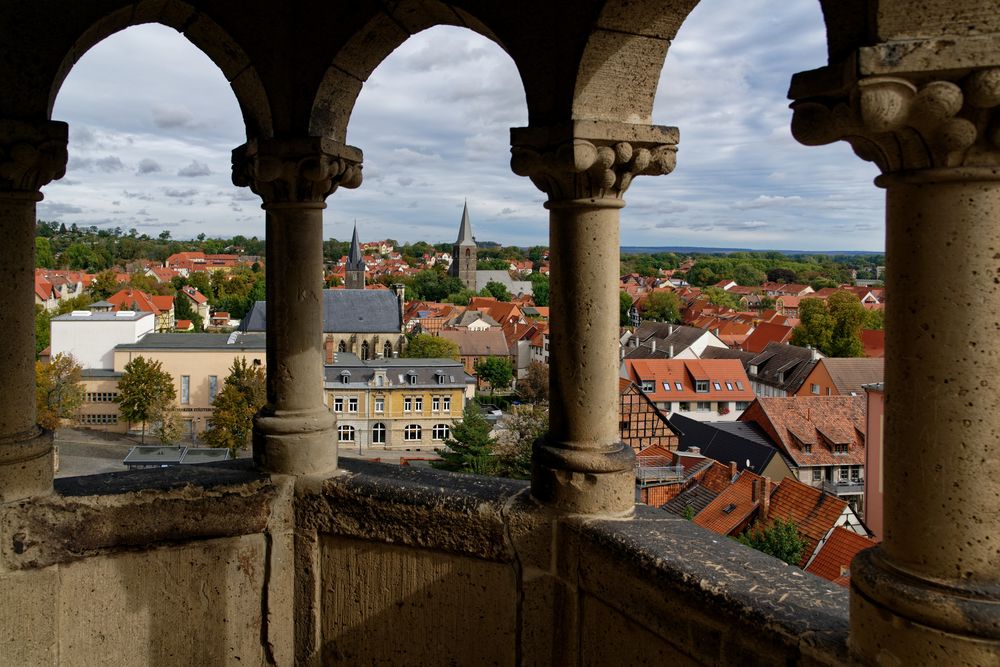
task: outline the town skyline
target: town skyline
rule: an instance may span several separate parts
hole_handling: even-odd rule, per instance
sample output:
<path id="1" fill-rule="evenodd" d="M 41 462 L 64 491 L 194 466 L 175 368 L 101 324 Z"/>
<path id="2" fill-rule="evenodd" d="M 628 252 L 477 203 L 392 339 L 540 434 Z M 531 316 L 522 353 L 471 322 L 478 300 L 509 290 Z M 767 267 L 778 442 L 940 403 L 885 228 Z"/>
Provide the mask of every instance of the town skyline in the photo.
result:
<path id="1" fill-rule="evenodd" d="M 697 7 L 668 53 L 654 108 L 653 122 L 681 127 L 677 170 L 666 177 L 639 177 L 627 192 L 621 227 L 621 246 L 820 251 L 884 251 L 882 192 L 871 184 L 877 169 L 853 155 L 846 144 L 807 149 L 791 139 L 784 95 L 791 73 L 825 64 L 825 42 L 819 6 L 761 7 L 765 21 L 740 22 L 748 7 L 703 15 Z M 256 194 L 230 184 L 229 153 L 245 140 L 238 105 L 221 72 L 179 33 L 153 25 L 131 28 L 94 47 L 74 66 L 57 98 L 52 118 L 70 122 L 70 161 L 66 177 L 46 187 L 38 218 L 86 226 L 131 229 L 154 236 L 166 229 L 176 239 L 210 236 L 264 236 L 264 219 Z M 510 171 L 508 129 L 527 124 L 523 91 L 514 65 L 498 46 L 467 30 L 440 26 L 414 36 L 384 61 L 361 90 L 347 139 L 365 152 L 365 182 L 359 190 L 340 190 L 327 200 L 323 237 L 349 239 L 355 219 L 364 238 L 451 243 L 466 198 L 478 239 L 525 247 L 548 244 L 544 194 Z M 149 57 L 164 48 L 173 54 L 169 61 Z M 794 34 L 797 38 L 776 43 L 772 34 Z"/>

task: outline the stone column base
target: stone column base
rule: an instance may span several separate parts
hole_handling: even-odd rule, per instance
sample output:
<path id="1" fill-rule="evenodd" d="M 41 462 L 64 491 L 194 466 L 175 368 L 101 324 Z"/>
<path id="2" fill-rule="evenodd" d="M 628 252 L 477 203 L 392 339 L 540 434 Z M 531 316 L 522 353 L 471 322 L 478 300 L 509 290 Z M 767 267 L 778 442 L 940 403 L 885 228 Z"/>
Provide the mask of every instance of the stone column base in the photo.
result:
<path id="1" fill-rule="evenodd" d="M 334 471 L 337 467 L 337 437 L 334 414 L 322 409 L 313 411 L 290 412 L 280 411 L 273 413 L 262 412 L 254 419 L 253 442 L 253 458 L 258 468 L 270 472 L 293 475 L 314 474 Z"/>
<path id="2" fill-rule="evenodd" d="M 6 441 L 0 441 L 0 504 L 51 493 L 53 477 L 53 435 L 51 431 L 39 430 L 15 436 Z"/>
<path id="3" fill-rule="evenodd" d="M 975 666 L 1000 663 L 1000 597 L 988 585 L 978 586 L 971 582 L 960 589 L 946 583 L 923 580 L 898 570 L 886 561 L 879 547 L 858 554 L 851 566 L 851 651 L 872 664 L 891 666 L 924 665 Z"/>
<path id="4" fill-rule="evenodd" d="M 634 511 L 635 499 L 634 451 L 621 442 L 618 449 L 608 452 L 573 449 L 562 443 L 555 443 L 543 439 L 535 442 L 533 448 L 531 494 L 539 501 L 557 510 L 570 513 L 631 515 Z"/>

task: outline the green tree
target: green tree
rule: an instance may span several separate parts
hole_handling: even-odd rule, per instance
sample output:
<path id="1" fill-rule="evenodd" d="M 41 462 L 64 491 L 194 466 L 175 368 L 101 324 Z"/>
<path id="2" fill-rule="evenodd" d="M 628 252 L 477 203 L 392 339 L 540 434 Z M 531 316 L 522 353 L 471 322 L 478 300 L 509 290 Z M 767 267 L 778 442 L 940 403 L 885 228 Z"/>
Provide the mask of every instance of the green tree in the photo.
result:
<path id="1" fill-rule="evenodd" d="M 533 299 L 536 306 L 545 307 L 549 306 L 550 294 L 550 283 L 549 276 L 537 272 L 529 275 L 529 279 L 532 283 Z"/>
<path id="2" fill-rule="evenodd" d="M 406 358 L 446 358 L 460 360 L 460 351 L 458 345 L 450 340 L 429 334 L 418 334 L 411 339 L 406 347 L 402 356 Z"/>
<path id="3" fill-rule="evenodd" d="M 508 302 L 511 300 L 512 296 L 506 286 L 501 283 L 491 280 L 480 291 L 480 296 L 489 297 L 491 296 L 502 302 Z"/>
<path id="4" fill-rule="evenodd" d="M 884 310 L 866 310 L 866 313 L 863 328 L 868 329 L 879 330 L 884 329 Z"/>
<path id="5" fill-rule="evenodd" d="M 798 316 L 801 323 L 794 329 L 791 340 L 792 344 L 803 347 L 812 347 L 828 355 L 832 345 L 833 321 L 825 302 L 820 299 L 810 298 L 800 300 Z"/>
<path id="6" fill-rule="evenodd" d="M 248 364 L 244 357 L 235 359 L 222 389 L 213 400 L 213 412 L 202 438 L 212 447 L 227 447 L 235 458 L 241 449 L 249 445 L 252 434 L 253 418 L 266 401 L 266 376 L 261 366 Z"/>
<path id="7" fill-rule="evenodd" d="M 92 270 L 100 267 L 100 259 L 91 247 L 82 243 L 72 243 L 61 255 L 60 260 L 63 265 L 74 270 Z"/>
<path id="8" fill-rule="evenodd" d="M 631 322 L 630 311 L 633 304 L 632 297 L 626 292 L 623 291 L 619 293 L 620 303 L 620 326 L 625 327 L 631 326 Z"/>
<path id="9" fill-rule="evenodd" d="M 50 332 L 51 320 L 54 314 L 41 306 L 36 304 L 35 309 L 35 350 L 37 359 L 41 352 L 50 345 Z"/>
<path id="10" fill-rule="evenodd" d="M 144 442 L 146 423 L 164 411 L 164 406 L 175 401 L 176 391 L 171 375 L 163 370 L 161 362 L 148 360 L 144 357 L 137 356 L 125 365 L 123 374 L 119 382 L 116 401 L 119 405 L 121 416 L 130 422 L 142 422 L 141 442 Z"/>
<path id="11" fill-rule="evenodd" d="M 35 362 L 37 420 L 39 425 L 46 429 L 55 430 L 60 426 L 62 419 L 72 418 L 84 400 L 84 387 L 81 381 L 82 368 L 72 355 L 60 353 L 51 358 L 50 363 Z"/>
<path id="12" fill-rule="evenodd" d="M 531 453 L 534 442 L 541 438 L 549 431 L 549 413 L 546 405 L 536 404 L 529 408 L 520 410 L 506 417 L 493 447 L 496 463 L 495 475 L 518 479 L 529 479 L 531 475 Z"/>
<path id="13" fill-rule="evenodd" d="M 497 464 L 493 451 L 493 442 L 490 436 L 491 426 L 474 403 L 470 403 L 466 407 L 461 421 L 456 420 L 451 430 L 451 437 L 445 441 L 445 447 L 435 450 L 442 460 L 432 462 L 433 467 L 449 471 L 483 475 L 491 475 L 497 470 Z"/>
<path id="14" fill-rule="evenodd" d="M 740 306 L 739 300 L 735 295 L 717 287 L 709 287 L 702 291 L 711 304 L 721 307 L 728 308 L 734 310 L 739 310 Z"/>
<path id="15" fill-rule="evenodd" d="M 463 289 L 455 293 L 450 294 L 445 297 L 444 302 L 465 306 L 469 304 L 471 298 L 477 296 L 476 291 L 469 289 Z"/>
<path id="16" fill-rule="evenodd" d="M 659 291 L 650 293 L 646 298 L 643 313 L 645 319 L 667 322 L 680 322 L 680 309 L 681 305 L 678 296 L 673 292 L 664 292 Z"/>
<path id="17" fill-rule="evenodd" d="M 117 277 L 117 273 L 112 269 L 108 269 L 97 274 L 92 281 L 89 290 L 92 296 L 99 300 L 106 299 L 117 292 L 120 287 Z"/>
<path id="18" fill-rule="evenodd" d="M 55 264 L 55 259 L 49 239 L 42 236 L 35 237 L 35 264 L 36 268 L 54 268 Z"/>
<path id="19" fill-rule="evenodd" d="M 476 362 L 474 369 L 478 378 L 489 383 L 491 396 L 494 394 L 497 389 L 504 389 L 511 385 L 513 378 L 513 367 L 509 358 L 503 357 L 485 357 Z"/>
<path id="20" fill-rule="evenodd" d="M 171 401 L 164 400 L 154 405 L 150 417 L 150 422 L 152 423 L 151 432 L 163 445 L 168 446 L 174 444 L 181 438 L 182 432 L 178 411 Z"/>
<path id="21" fill-rule="evenodd" d="M 767 279 L 766 273 L 748 262 L 741 262 L 735 266 L 731 274 L 732 279 L 742 286 L 752 286 L 759 285 Z"/>
<path id="22" fill-rule="evenodd" d="M 757 521 L 750 528 L 737 538 L 740 543 L 766 553 L 794 566 L 798 566 L 806 543 L 799 534 L 796 524 L 792 520 L 787 521 L 777 518 L 765 525 Z"/>
<path id="23" fill-rule="evenodd" d="M 860 332 L 867 318 L 867 312 L 856 295 L 848 292 L 836 292 L 827 299 L 827 306 L 834 323 L 831 345 L 830 356 L 839 357 L 859 357 L 864 356 L 864 347 L 860 338 Z"/>

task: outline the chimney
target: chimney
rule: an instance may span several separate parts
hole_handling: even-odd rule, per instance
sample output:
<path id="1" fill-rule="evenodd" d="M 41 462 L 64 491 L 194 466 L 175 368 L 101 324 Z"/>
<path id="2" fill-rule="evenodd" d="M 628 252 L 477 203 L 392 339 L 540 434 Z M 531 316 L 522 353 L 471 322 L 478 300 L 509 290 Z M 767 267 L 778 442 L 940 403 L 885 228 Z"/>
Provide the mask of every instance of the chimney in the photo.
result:
<path id="1" fill-rule="evenodd" d="M 325 355 L 325 364 L 332 364 L 334 361 L 334 345 L 332 336 L 327 336 L 324 343 Z"/>
<path id="2" fill-rule="evenodd" d="M 688 449 L 686 450 L 688 454 L 699 455 L 700 455 L 700 447 L 688 447 Z"/>
<path id="3" fill-rule="evenodd" d="M 651 339 L 650 346 L 651 344 L 651 351 L 654 352 L 656 351 L 656 341 L 655 339 Z"/>
<path id="4" fill-rule="evenodd" d="M 811 360 L 814 361 L 818 361 L 820 358 L 820 354 L 816 348 L 810 347 L 811 353 Z"/>
<path id="5" fill-rule="evenodd" d="M 668 358 L 673 358 L 674 356 L 674 348 L 673 344 L 670 344 L 668 350 Z"/>
<path id="6" fill-rule="evenodd" d="M 668 327 L 668 337 L 670 334 L 671 336 L 674 331 L 674 329 L 673 324 L 669 324 Z"/>
<path id="7" fill-rule="evenodd" d="M 769 516 L 770 497 L 772 490 L 772 482 L 769 477 L 765 477 L 761 480 L 762 492 L 760 502 L 759 520 L 766 522 Z"/>
<path id="8" fill-rule="evenodd" d="M 732 479 L 736 477 L 738 473 L 737 463 L 735 461 L 731 461 L 728 463 L 730 470 L 730 478 Z"/>

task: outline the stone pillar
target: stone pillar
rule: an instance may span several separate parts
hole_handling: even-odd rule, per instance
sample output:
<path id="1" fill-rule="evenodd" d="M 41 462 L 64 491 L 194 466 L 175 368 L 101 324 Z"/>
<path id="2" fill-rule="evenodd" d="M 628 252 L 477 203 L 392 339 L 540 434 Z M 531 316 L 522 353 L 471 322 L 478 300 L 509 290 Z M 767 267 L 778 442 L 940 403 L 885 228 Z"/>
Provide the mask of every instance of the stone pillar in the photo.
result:
<path id="1" fill-rule="evenodd" d="M 4 341 L 0 355 L 0 374 L 9 389 L 0 405 L 0 503 L 51 492 L 53 476 L 52 433 L 40 429 L 36 424 L 35 388 L 34 275 L 36 203 L 42 199 L 40 187 L 64 175 L 67 158 L 67 127 L 65 123 L 48 121 L 36 123 L 5 120 L 0 122 L 0 225 L 4 238 L 0 248 L 0 262 L 5 268 L 5 281 L 0 281 L 0 303 L 4 307 L 0 319 L 0 340 Z"/>
<path id="2" fill-rule="evenodd" d="M 570 125 L 548 128 L 523 128 L 512 130 L 512 168 L 516 174 L 529 177 L 546 194 L 550 220 L 552 328 L 550 354 L 550 431 L 533 449 L 532 495 L 559 510 L 574 513 L 630 514 L 634 506 L 634 456 L 632 448 L 622 443 L 619 433 L 618 352 L 619 302 L 619 213 L 624 204 L 622 196 L 635 175 L 669 173 L 675 164 L 677 129 L 579 120 Z"/>
<path id="3" fill-rule="evenodd" d="M 266 214 L 267 354 L 267 403 L 254 420 L 253 458 L 260 469 L 285 474 L 311 474 L 331 471 L 337 468 L 336 419 L 324 403 L 322 216 L 326 197 L 340 187 L 358 187 L 361 182 L 361 151 L 324 138 L 312 137 L 296 140 L 253 140 L 233 152 L 233 180 L 236 185 L 248 186 L 263 199 Z"/>
<path id="4" fill-rule="evenodd" d="M 802 143 L 817 144 L 844 138 L 861 157 L 874 161 L 883 173 L 875 182 L 886 189 L 887 272 L 885 423 L 883 450 L 884 536 L 881 545 L 858 555 L 851 567 L 851 647 L 864 662 L 883 665 L 979 665 L 1000 663 L 1000 416 L 1000 343 L 998 317 L 1000 313 L 1000 68 L 974 70 L 860 78 L 840 103 L 808 97 L 794 103 L 793 133 Z"/>

